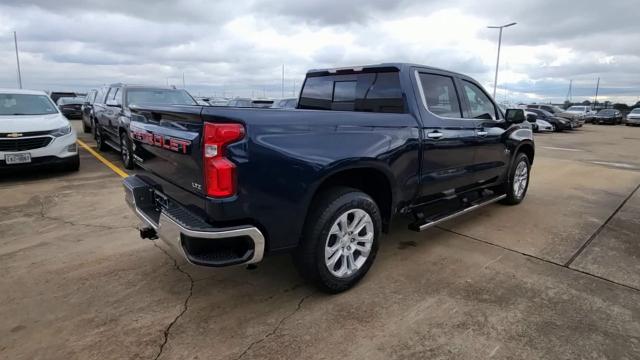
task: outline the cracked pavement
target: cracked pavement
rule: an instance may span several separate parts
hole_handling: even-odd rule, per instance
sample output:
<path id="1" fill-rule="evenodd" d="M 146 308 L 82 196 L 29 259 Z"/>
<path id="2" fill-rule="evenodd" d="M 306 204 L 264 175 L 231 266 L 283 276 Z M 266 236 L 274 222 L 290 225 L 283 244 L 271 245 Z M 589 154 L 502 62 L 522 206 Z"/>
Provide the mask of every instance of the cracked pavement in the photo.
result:
<path id="1" fill-rule="evenodd" d="M 390 234 L 383 237 L 376 262 L 363 282 L 351 291 L 333 296 L 320 293 L 300 279 L 287 255 L 270 256 L 253 271 L 240 267 L 212 269 L 191 266 L 164 244 L 138 238 L 136 219 L 124 203 L 120 178 L 82 150 L 80 173 L 44 173 L 11 175 L 0 179 L 0 351 L 0 359 L 313 359 L 346 358 L 358 359 L 471 358 L 526 359 L 640 358 L 640 193 L 634 191 L 640 183 L 640 171 L 600 165 L 593 162 L 637 164 L 640 143 L 624 137 L 640 128 L 588 126 L 574 133 L 539 135 L 531 187 L 524 203 L 516 207 L 492 205 L 422 233 L 409 232 L 403 219 L 394 223 Z M 115 152 L 104 154 L 117 162 Z M 556 148 L 574 148 L 579 151 L 561 151 Z"/>

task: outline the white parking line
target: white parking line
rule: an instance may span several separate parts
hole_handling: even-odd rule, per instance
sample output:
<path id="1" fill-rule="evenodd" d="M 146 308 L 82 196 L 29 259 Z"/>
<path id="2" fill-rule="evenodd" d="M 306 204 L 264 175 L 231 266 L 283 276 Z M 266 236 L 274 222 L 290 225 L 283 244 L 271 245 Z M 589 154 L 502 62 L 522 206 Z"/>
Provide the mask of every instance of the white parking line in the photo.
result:
<path id="1" fill-rule="evenodd" d="M 544 146 L 539 146 L 542 148 L 554 150 L 569 151 L 575 152 L 579 152 L 584 151 L 584 150 L 569 148 L 552 147 Z"/>
<path id="2" fill-rule="evenodd" d="M 591 163 L 602 165 L 606 165 L 609 166 L 622 168 L 629 169 L 638 169 L 638 167 L 637 166 L 625 163 L 612 162 L 598 161 L 591 161 Z"/>

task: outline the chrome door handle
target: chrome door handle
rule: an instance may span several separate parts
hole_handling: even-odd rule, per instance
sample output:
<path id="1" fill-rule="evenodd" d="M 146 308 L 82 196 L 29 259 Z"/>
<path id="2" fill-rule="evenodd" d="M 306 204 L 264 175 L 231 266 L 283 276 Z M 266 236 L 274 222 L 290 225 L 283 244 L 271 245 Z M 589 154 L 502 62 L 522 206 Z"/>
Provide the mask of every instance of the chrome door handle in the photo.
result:
<path id="1" fill-rule="evenodd" d="M 442 138 L 443 134 L 444 133 L 439 132 L 435 131 L 437 132 L 433 132 L 427 133 L 427 137 L 431 139 L 438 139 Z"/>
<path id="2" fill-rule="evenodd" d="M 488 135 L 488 132 L 483 130 L 479 131 L 478 130 L 477 135 L 483 137 Z"/>

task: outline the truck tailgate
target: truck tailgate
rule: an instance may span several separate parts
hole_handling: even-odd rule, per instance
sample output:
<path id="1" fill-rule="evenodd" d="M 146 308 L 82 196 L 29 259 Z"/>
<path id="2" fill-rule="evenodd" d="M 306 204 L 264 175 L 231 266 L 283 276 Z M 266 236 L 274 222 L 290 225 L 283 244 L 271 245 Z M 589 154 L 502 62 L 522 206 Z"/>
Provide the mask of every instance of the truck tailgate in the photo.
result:
<path id="1" fill-rule="evenodd" d="M 155 106 L 146 108 L 141 106 L 132 109 L 130 132 L 134 147 L 134 158 L 136 162 L 146 173 L 141 173 L 163 187 L 163 191 L 170 196 L 174 194 L 187 204 L 194 202 L 194 197 L 202 199 L 204 195 L 202 187 L 203 181 L 201 139 L 203 124 L 201 116 L 202 106 L 169 106 L 165 107 Z M 191 201 L 185 201 L 184 196 L 190 197 L 184 191 L 191 194 Z M 173 190 L 171 185 L 180 188 Z"/>

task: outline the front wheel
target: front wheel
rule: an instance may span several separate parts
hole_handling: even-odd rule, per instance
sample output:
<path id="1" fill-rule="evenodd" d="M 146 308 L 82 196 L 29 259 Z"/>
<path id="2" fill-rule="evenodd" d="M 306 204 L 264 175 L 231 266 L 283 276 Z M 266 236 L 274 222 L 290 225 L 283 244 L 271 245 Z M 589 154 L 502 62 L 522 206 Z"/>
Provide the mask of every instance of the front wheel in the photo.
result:
<path id="1" fill-rule="evenodd" d="M 329 293 L 337 293 L 347 290 L 352 287 L 362 279 L 368 271 L 374 261 L 378 247 L 378 239 L 381 232 L 381 214 L 374 200 L 366 194 L 355 189 L 343 187 L 336 187 L 321 194 L 312 206 L 305 226 L 301 243 L 293 255 L 294 263 L 304 278 L 314 283 L 322 290 Z"/>
<path id="2" fill-rule="evenodd" d="M 99 124 L 94 122 L 95 136 L 96 146 L 99 151 L 106 151 L 108 146 L 105 142 L 104 135 L 100 125 Z"/>
<path id="3" fill-rule="evenodd" d="M 509 205 L 515 205 L 520 203 L 524 198 L 528 189 L 530 172 L 530 162 L 526 154 L 522 153 L 518 153 L 512 167 L 509 171 L 507 180 L 504 185 L 504 193 L 506 194 L 506 198 L 502 200 L 502 203 Z"/>

